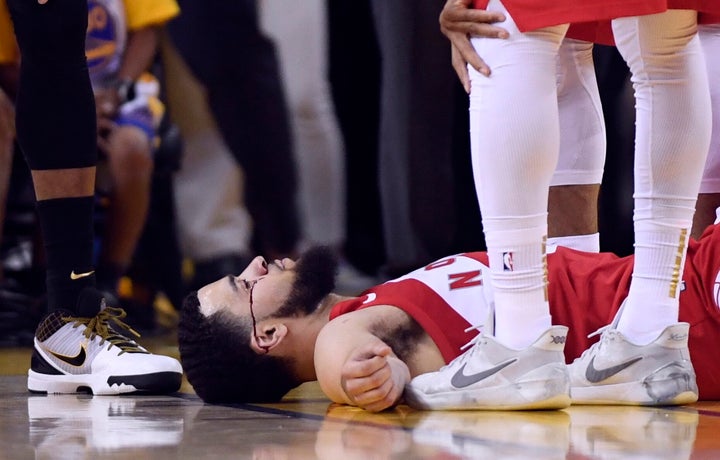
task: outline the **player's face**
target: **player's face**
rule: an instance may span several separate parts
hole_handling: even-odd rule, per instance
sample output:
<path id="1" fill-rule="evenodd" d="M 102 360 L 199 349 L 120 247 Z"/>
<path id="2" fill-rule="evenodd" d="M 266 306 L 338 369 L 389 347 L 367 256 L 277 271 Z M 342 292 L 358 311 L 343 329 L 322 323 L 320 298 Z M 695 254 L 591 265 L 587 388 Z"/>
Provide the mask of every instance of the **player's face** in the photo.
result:
<path id="1" fill-rule="evenodd" d="M 229 275 L 215 282 L 205 286 L 198 291 L 198 298 L 200 302 L 200 310 L 206 317 L 217 311 L 225 310 L 236 315 L 245 316 L 250 314 L 250 307 L 251 295 L 253 313 L 256 318 L 263 318 L 273 313 L 284 303 L 291 291 L 295 275 L 295 262 L 288 258 L 267 263 L 262 257 L 256 257 L 239 276 Z"/>

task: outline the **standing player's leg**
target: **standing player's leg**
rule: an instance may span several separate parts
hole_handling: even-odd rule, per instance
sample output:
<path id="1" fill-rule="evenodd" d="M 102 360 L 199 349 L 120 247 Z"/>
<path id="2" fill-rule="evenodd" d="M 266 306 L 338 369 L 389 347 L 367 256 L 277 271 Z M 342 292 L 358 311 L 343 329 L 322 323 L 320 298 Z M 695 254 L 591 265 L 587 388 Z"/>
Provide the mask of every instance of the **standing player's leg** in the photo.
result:
<path id="1" fill-rule="evenodd" d="M 556 81 L 556 56 L 567 27 L 559 26 L 521 34 L 508 19 L 503 25 L 511 34 L 510 40 L 474 39 L 473 43 L 479 54 L 494 69 L 490 79 L 471 69 L 472 89 L 470 99 L 471 147 L 476 188 L 483 220 L 496 302 L 495 334 L 498 340 L 515 349 L 525 348 L 551 324 L 546 294 L 545 263 L 545 240 L 547 236 L 547 211 L 548 189 L 557 161 L 560 142 Z"/>
<path id="2" fill-rule="evenodd" d="M 556 77 L 557 54 L 568 25 L 555 26 L 521 34 L 501 3 L 493 0 L 487 9 L 503 11 L 507 19 L 502 25 L 510 34 L 509 40 L 473 39 L 473 46 L 493 71 L 489 78 L 471 69 L 470 121 L 473 169 L 486 239 L 495 305 L 494 317 L 488 319 L 472 348 L 441 371 L 416 377 L 406 388 L 406 398 L 416 406 L 434 409 L 488 409 L 559 408 L 569 404 L 569 381 L 562 351 L 567 329 L 561 326 L 552 327 L 547 297 L 546 254 L 548 189 L 557 162 L 560 140 Z M 486 374 L 489 378 L 473 379 Z"/>
<path id="3" fill-rule="evenodd" d="M 38 217 L 44 240 L 47 262 L 48 309 L 73 308 L 82 288 L 94 286 L 92 240 L 93 236 L 92 219 L 95 176 L 96 146 L 94 99 L 87 70 L 84 47 L 87 10 L 86 1 L 54 2 L 43 5 L 30 1 L 9 0 L 9 4 L 22 57 L 16 110 L 17 116 L 17 138 L 31 171 L 37 202 Z"/>
<path id="4" fill-rule="evenodd" d="M 557 70 L 558 100 L 560 123 L 560 146 L 558 163 L 551 182 L 548 206 L 548 251 L 558 245 L 589 252 L 598 252 L 600 244 L 598 229 L 598 199 L 603 172 L 606 149 L 606 137 L 604 120 L 593 60 L 593 43 L 565 38 L 560 46 Z"/>
<path id="5" fill-rule="evenodd" d="M 112 307 L 99 311 L 105 303 L 96 290 L 93 265 L 93 212 L 96 153 L 95 105 L 85 57 L 85 36 L 87 27 L 88 9 L 86 0 L 53 0 L 41 3 L 25 0 L 8 0 L 22 59 L 16 108 L 18 140 L 31 171 L 47 259 L 47 285 L 49 314 L 38 327 L 28 382 L 30 391 L 62 393 L 89 388 L 95 393 L 120 393 L 138 390 L 175 391 L 180 385 L 181 367 L 175 359 L 149 354 L 134 342 L 110 330 L 108 321 L 113 321 L 116 327 L 125 325 L 118 319 L 125 315 Z M 104 366 L 92 366 L 97 358 L 106 362 Z"/>
<path id="6" fill-rule="evenodd" d="M 704 57 L 697 35 L 697 13 L 687 10 L 671 10 L 666 13 L 614 20 L 613 27 L 618 48 L 631 69 L 637 108 L 635 167 L 635 264 L 628 298 L 611 326 L 603 332 L 600 342 L 571 366 L 573 400 L 586 403 L 683 404 L 697 400 L 697 388 L 687 346 L 688 324 L 678 324 L 679 296 L 688 239 L 704 164 L 710 142 L 711 116 L 709 89 Z"/>

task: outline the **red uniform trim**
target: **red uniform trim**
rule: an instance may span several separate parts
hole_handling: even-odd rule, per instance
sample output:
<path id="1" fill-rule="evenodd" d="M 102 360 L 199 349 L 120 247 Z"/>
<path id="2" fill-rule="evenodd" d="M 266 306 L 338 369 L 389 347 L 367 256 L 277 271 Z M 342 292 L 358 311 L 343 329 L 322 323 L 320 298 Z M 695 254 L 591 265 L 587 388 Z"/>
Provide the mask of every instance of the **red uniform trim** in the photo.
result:
<path id="1" fill-rule="evenodd" d="M 358 298 L 340 302 L 331 309 L 330 316 L 331 320 L 345 313 L 379 305 L 391 305 L 396 306 L 404 311 L 417 321 L 437 345 L 446 363 L 448 363 L 461 354 L 461 347 L 477 335 L 477 331 L 463 332 L 471 325 L 445 302 L 442 298 L 422 283 L 416 280 L 409 279 L 390 283 L 386 283 L 366 291 Z M 375 297 L 372 301 L 365 303 L 368 293 L 374 293 Z"/>

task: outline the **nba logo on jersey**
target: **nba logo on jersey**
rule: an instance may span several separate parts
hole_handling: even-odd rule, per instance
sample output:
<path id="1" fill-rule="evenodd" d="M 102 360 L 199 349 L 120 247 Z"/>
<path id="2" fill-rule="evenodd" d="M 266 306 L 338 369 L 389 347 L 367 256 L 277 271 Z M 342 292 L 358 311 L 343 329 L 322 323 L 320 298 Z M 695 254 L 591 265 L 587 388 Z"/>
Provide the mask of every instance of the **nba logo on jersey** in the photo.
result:
<path id="1" fill-rule="evenodd" d="M 503 252 L 503 271 L 512 271 L 514 270 L 513 263 L 513 252 Z"/>

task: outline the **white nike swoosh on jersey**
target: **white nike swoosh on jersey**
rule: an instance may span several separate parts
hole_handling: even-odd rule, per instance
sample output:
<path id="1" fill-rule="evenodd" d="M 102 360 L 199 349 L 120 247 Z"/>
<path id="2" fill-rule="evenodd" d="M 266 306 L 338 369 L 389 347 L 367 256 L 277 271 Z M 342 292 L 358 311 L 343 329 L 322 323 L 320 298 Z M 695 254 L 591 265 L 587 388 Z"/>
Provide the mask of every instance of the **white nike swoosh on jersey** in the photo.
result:
<path id="1" fill-rule="evenodd" d="M 375 293 L 370 293 L 366 294 L 367 299 L 362 302 L 363 304 L 367 304 L 373 302 L 376 298 L 377 297 Z"/>

